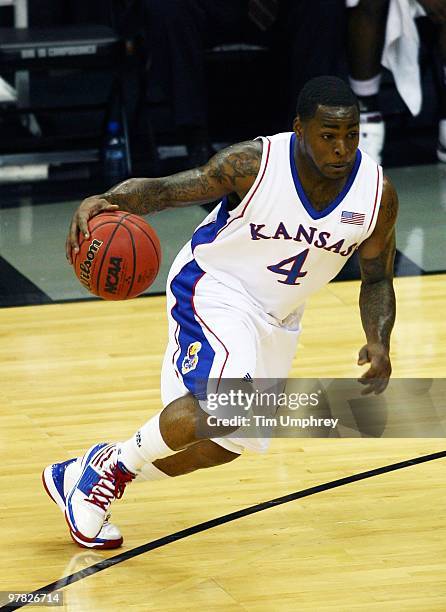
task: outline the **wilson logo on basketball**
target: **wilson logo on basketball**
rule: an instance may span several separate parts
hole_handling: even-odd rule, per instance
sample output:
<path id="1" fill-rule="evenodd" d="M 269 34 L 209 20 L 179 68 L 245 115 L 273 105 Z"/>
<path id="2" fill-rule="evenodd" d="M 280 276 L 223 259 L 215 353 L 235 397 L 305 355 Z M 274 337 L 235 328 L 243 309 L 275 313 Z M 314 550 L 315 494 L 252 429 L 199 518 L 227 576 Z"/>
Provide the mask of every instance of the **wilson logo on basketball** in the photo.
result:
<path id="1" fill-rule="evenodd" d="M 79 243 L 79 251 L 74 258 L 74 271 L 77 277 L 91 293 L 107 300 L 124 300 L 133 298 L 144 292 L 153 282 L 157 275 L 161 259 L 161 250 L 158 237 L 153 229 L 141 217 L 120 211 L 101 213 L 92 217 L 88 223 L 90 238 L 85 240 L 81 232 L 78 237 Z"/>
<path id="2" fill-rule="evenodd" d="M 111 257 L 109 263 L 109 267 L 107 273 L 106 281 L 104 290 L 108 293 L 116 294 L 118 287 L 119 278 L 119 274 L 122 268 L 122 258 L 116 257 Z"/>
<path id="3" fill-rule="evenodd" d="M 86 254 L 85 259 L 79 266 L 80 272 L 79 279 L 84 286 L 89 290 L 91 290 L 91 270 L 92 264 L 103 242 L 95 238 L 91 243 Z"/>

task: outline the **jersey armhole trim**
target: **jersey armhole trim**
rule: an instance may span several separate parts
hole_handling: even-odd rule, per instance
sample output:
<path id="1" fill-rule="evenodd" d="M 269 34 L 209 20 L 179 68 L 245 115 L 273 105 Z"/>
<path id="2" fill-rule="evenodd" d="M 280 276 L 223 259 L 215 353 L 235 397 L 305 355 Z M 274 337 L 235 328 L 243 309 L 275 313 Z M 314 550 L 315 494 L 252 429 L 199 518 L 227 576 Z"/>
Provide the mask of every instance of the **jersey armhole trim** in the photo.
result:
<path id="1" fill-rule="evenodd" d="M 379 212 L 383 188 L 382 172 L 382 168 L 377 164 L 377 178 L 375 198 L 373 210 L 368 228 L 363 239 L 363 241 L 367 239 L 373 232 L 376 225 L 377 220 Z"/>
<path id="2" fill-rule="evenodd" d="M 220 229 L 216 235 L 217 238 L 221 232 L 222 232 L 234 221 L 243 217 L 247 208 L 252 200 L 264 178 L 269 161 L 271 146 L 271 142 L 269 138 L 265 137 L 262 137 L 263 147 L 261 166 L 258 174 L 250 190 L 240 204 L 240 206 L 243 204 L 244 200 L 247 200 L 243 207 L 241 213 L 229 220 L 229 221 L 224 227 Z M 265 144 L 267 142 L 266 152 L 265 150 Z"/>

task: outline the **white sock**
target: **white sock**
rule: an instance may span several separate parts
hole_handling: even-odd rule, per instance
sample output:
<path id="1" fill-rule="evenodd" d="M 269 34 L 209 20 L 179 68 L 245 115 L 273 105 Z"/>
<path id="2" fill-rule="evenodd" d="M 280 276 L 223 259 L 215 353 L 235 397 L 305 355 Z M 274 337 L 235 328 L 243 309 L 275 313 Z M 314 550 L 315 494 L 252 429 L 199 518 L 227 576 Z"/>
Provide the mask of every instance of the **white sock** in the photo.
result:
<path id="1" fill-rule="evenodd" d="M 439 139 L 440 143 L 444 146 L 446 146 L 446 119 L 442 119 L 439 123 Z"/>
<path id="2" fill-rule="evenodd" d="M 383 74 L 379 73 L 373 78 L 366 80 L 357 80 L 349 77 L 350 86 L 354 93 L 358 96 L 373 96 L 379 93 L 382 75 Z"/>
<path id="3" fill-rule="evenodd" d="M 144 424 L 128 441 L 119 444 L 120 450 L 119 460 L 130 470 L 135 473 L 140 471 L 143 465 L 147 463 L 151 464 L 154 461 L 174 454 L 177 452 L 168 447 L 161 434 L 159 422 L 160 412 Z"/>
<path id="4" fill-rule="evenodd" d="M 135 482 L 150 481 L 163 480 L 161 479 L 171 478 L 171 477 L 158 468 L 152 463 L 147 463 L 142 466 L 135 479 Z"/>

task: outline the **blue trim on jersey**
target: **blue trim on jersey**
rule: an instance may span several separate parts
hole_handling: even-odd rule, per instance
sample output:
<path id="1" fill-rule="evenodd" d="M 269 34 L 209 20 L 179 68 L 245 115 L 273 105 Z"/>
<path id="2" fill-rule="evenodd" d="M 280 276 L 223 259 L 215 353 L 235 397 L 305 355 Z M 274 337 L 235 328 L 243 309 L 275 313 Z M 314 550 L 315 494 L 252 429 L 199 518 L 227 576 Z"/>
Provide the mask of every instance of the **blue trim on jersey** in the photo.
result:
<path id="1" fill-rule="evenodd" d="M 329 204 L 329 206 L 322 211 L 315 210 L 312 205 L 305 192 L 299 177 L 294 155 L 295 144 L 296 140 L 296 135 L 293 131 L 290 141 L 290 162 L 291 170 L 296 190 L 301 201 L 309 215 L 315 220 L 323 218 L 329 214 L 345 199 L 357 175 L 362 159 L 362 155 L 359 149 L 357 151 L 355 162 L 349 177 L 342 190 L 333 202 Z"/>
<path id="2" fill-rule="evenodd" d="M 195 260 L 190 260 L 181 270 L 171 283 L 171 290 L 176 299 L 176 303 L 171 312 L 172 316 L 179 326 L 178 341 L 180 348 L 180 353 L 175 363 L 178 371 L 182 378 L 184 384 L 190 392 L 199 399 L 204 399 L 206 395 L 206 385 L 215 355 L 215 353 L 204 334 L 202 327 L 195 317 L 192 303 L 194 288 L 198 280 L 205 274 Z M 201 345 L 200 351 L 193 355 L 189 354 L 189 348 L 198 341 Z M 186 371 L 182 372 L 184 364 Z M 202 230 L 209 226 L 203 226 Z M 196 357 L 196 363 L 193 362 Z"/>
<path id="3" fill-rule="evenodd" d="M 194 288 L 198 280 L 205 273 L 194 259 L 186 264 L 171 282 L 171 291 L 176 299 L 176 303 L 171 312 L 172 316 L 179 326 L 178 341 L 180 352 L 175 364 L 186 388 L 199 399 L 205 398 L 206 385 L 215 355 L 214 351 L 205 336 L 202 327 L 195 317 L 192 302 Z M 197 246 L 212 243 L 221 229 L 226 225 L 229 218 L 228 204 L 226 196 L 221 202 L 216 218 L 210 222 L 198 228 L 194 233 L 191 240 L 191 248 L 193 253 Z M 189 354 L 190 346 L 199 341 L 202 346 L 195 356 Z M 183 373 L 183 366 L 192 368 Z M 194 364 L 194 356 L 198 360 Z"/>
<path id="4" fill-rule="evenodd" d="M 210 243 L 214 241 L 220 229 L 222 229 L 226 224 L 229 217 L 229 212 L 227 209 L 227 198 L 225 197 L 222 201 L 216 219 L 205 225 L 198 228 L 194 233 L 191 242 L 192 253 L 197 246 Z"/>

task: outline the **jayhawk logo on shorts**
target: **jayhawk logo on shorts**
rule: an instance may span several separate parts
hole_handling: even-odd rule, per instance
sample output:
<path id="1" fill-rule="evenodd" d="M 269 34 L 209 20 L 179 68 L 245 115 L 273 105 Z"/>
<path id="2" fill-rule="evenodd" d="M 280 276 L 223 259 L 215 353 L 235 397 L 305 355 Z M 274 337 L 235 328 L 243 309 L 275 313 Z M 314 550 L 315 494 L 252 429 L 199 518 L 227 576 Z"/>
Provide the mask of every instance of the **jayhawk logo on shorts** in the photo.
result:
<path id="1" fill-rule="evenodd" d="M 197 341 L 190 344 L 187 350 L 187 353 L 183 360 L 182 365 L 182 375 L 186 374 L 196 368 L 199 360 L 198 354 L 202 347 L 201 342 Z"/>

